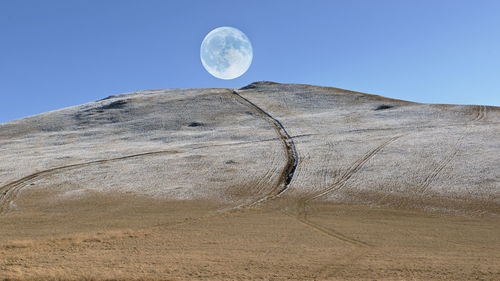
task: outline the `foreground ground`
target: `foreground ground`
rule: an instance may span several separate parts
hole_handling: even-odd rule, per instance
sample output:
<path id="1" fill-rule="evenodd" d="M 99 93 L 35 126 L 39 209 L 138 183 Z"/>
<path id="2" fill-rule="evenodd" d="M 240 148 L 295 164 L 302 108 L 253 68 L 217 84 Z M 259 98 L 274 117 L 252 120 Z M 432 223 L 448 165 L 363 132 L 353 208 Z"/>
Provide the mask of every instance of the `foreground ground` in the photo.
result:
<path id="1" fill-rule="evenodd" d="M 0 271 L 3 277 L 26 279 L 71 279 L 80 280 L 124 279 L 179 280 L 194 279 L 217 280 L 221 279 L 326 280 L 473 280 L 500 280 L 500 228 L 497 217 L 483 217 L 432 213 L 416 210 L 405 210 L 348 204 L 320 203 L 313 205 L 307 223 L 290 210 L 285 210 L 289 203 L 278 200 L 263 207 L 220 214 L 212 211 L 218 206 L 209 202 L 168 202 L 130 196 L 117 198 L 101 196 L 57 206 L 46 206 L 52 211 L 41 214 L 39 210 L 31 210 L 2 219 L 0 255 Z"/>
<path id="2" fill-rule="evenodd" d="M 237 90 L 220 89 L 156 90 L 109 97 L 100 101 L 0 124 L 0 280 L 131 280 L 242 279 L 305 280 L 500 280 L 500 246 L 500 111 L 497 107 L 418 104 L 332 88 L 259 82 Z"/>

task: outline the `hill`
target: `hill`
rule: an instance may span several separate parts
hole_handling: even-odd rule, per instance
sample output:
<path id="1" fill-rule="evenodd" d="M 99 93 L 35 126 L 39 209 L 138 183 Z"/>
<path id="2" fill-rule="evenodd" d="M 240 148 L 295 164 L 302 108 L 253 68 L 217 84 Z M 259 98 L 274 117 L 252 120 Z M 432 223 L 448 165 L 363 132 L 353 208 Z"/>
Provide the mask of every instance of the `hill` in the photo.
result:
<path id="1" fill-rule="evenodd" d="M 0 275 L 15 278 L 132 278 L 265 279 L 337 279 L 382 278 L 467 279 L 478 276 L 495 279 L 500 276 L 498 269 L 500 197 L 500 108 L 490 106 L 421 104 L 335 88 L 267 82 L 256 82 L 239 89 L 182 89 L 150 90 L 112 96 L 97 101 L 0 124 L 0 233 L 5 242 L 0 253 Z M 49 257 L 45 268 L 38 260 L 43 254 Z M 30 255 L 34 248 L 40 256 Z M 473 257 L 485 259 L 479 263 Z"/>

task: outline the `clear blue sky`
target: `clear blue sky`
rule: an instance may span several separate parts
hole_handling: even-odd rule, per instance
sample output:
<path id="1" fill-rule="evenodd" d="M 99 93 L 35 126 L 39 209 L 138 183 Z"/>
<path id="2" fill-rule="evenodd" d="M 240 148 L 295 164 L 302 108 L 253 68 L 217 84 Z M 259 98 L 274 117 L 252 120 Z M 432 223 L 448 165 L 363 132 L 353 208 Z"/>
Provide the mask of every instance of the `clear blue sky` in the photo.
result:
<path id="1" fill-rule="evenodd" d="M 0 0 L 0 122 L 64 107 L 92 101 L 113 94 L 144 89 L 210 87 L 239 87 L 258 80 L 314 84 L 332 86 L 420 102 L 500 105 L 500 1 L 463 1 L 459 0 L 399 1 L 290 1 L 185 1 L 82 1 L 50 1 Z M 211 30 L 220 26 L 233 26 L 245 32 L 252 42 L 254 53 L 254 60 L 248 72 L 235 80 L 218 80 L 207 73 L 200 62 L 199 49 L 204 36 Z"/>

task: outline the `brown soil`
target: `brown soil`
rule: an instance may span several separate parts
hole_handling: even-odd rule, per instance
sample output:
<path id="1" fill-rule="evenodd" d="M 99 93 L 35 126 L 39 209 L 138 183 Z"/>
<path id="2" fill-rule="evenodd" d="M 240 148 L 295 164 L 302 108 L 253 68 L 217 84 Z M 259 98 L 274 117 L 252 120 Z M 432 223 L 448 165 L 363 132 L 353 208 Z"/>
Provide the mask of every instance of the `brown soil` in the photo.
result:
<path id="1" fill-rule="evenodd" d="M 47 204 L 42 210 L 39 203 L 51 195 L 35 190 L 25 192 L 19 201 L 24 211 L 1 217 L 0 276 L 7 280 L 103 280 L 107 279 L 182 280 L 198 279 L 213 280 L 257 279 L 272 280 L 372 280 L 376 279 L 391 280 L 500 280 L 500 227 L 497 216 L 473 216 L 365 206 L 309 201 L 307 220 L 299 216 L 294 198 L 272 200 L 259 207 L 222 212 L 215 212 L 227 206 L 206 201 L 163 201 L 140 196 L 105 196 L 101 193 L 76 200 Z"/>

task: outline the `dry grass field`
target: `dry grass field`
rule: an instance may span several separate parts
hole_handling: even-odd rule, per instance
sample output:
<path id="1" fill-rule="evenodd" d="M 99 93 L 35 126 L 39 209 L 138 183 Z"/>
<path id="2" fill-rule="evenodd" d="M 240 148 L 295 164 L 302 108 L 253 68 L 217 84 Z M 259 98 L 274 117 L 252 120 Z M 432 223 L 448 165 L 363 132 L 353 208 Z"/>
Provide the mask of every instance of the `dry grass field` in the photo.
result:
<path id="1" fill-rule="evenodd" d="M 333 88 L 303 85 L 256 82 L 240 89 L 187 89 L 151 90 L 113 96 L 87 104 L 59 110 L 0 124 L 0 280 L 414 280 L 500 280 L 500 107 L 419 104 Z"/>

